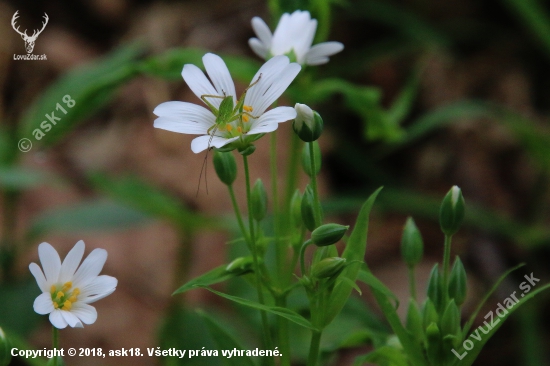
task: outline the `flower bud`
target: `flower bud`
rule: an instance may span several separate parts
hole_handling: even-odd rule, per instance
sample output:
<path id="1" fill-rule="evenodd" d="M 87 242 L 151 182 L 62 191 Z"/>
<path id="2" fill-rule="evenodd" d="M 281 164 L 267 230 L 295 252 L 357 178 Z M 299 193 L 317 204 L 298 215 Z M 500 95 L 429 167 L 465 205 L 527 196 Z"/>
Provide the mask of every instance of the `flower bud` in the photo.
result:
<path id="1" fill-rule="evenodd" d="M 314 196 L 312 188 L 308 185 L 305 190 L 301 203 L 301 210 L 302 220 L 304 224 L 309 231 L 313 231 L 316 227 L 314 205 L 315 205 Z"/>
<path id="2" fill-rule="evenodd" d="M 296 103 L 295 108 L 297 115 L 292 125 L 295 132 L 300 138 L 302 140 L 306 142 L 311 142 L 317 140 L 320 136 L 322 132 L 323 128 L 323 121 L 319 114 L 304 104 Z"/>
<path id="3" fill-rule="evenodd" d="M 311 160 L 310 149 L 309 144 L 313 144 L 314 158 L 315 166 L 315 170 L 314 174 L 316 177 L 319 173 L 321 168 L 321 153 L 319 145 L 316 141 L 304 144 L 302 155 L 302 167 L 305 172 L 309 177 L 313 177 L 311 166 Z"/>
<path id="4" fill-rule="evenodd" d="M 465 208 L 465 202 L 461 191 L 458 186 L 453 186 L 444 198 L 440 208 L 440 216 L 439 214 L 441 230 L 447 235 L 450 236 L 456 233 L 460 227 L 464 218 Z"/>
<path id="5" fill-rule="evenodd" d="M 236 178 L 237 174 L 237 168 L 235 160 L 231 152 L 221 152 L 217 150 L 214 150 L 213 162 L 216 173 L 221 181 L 228 186 L 232 185 Z"/>
<path id="6" fill-rule="evenodd" d="M 348 230 L 349 226 L 346 226 L 333 223 L 321 225 L 312 232 L 311 237 L 312 242 L 316 245 L 320 247 L 326 246 L 334 244 L 340 240 Z"/>
<path id="7" fill-rule="evenodd" d="M 424 303 L 422 311 L 423 324 L 423 328 L 425 329 L 433 322 L 437 323 L 439 318 L 437 311 L 432 301 L 428 298 L 427 298 Z"/>
<path id="8" fill-rule="evenodd" d="M 442 349 L 441 334 L 439 328 L 435 322 L 431 322 L 426 329 L 427 348 L 427 352 L 428 359 L 432 365 L 440 365 L 443 357 L 442 353 Z"/>
<path id="9" fill-rule="evenodd" d="M 228 272 L 238 272 L 236 273 L 252 271 L 253 269 L 253 258 L 251 257 L 239 257 L 234 260 L 230 263 L 227 266 L 225 270 Z"/>
<path id="10" fill-rule="evenodd" d="M 11 348 L 8 340 L 6 336 L 1 327 L 0 328 L 0 366 L 6 366 L 10 363 L 11 357 Z"/>
<path id="11" fill-rule="evenodd" d="M 267 213 L 267 193 L 265 188 L 261 180 L 262 179 L 258 179 L 254 185 L 251 192 L 251 205 L 252 213 L 251 211 L 252 216 L 256 221 L 260 221 L 264 219 Z"/>
<path id="12" fill-rule="evenodd" d="M 454 299 L 457 305 L 460 306 L 463 304 L 466 298 L 467 290 L 467 277 L 465 269 L 459 257 L 457 256 L 452 268 L 449 280 L 449 285 L 448 290 L 449 298 Z"/>
<path id="13" fill-rule="evenodd" d="M 401 244 L 401 252 L 402 256 L 408 267 L 413 267 L 417 265 L 422 259 L 423 253 L 423 242 L 422 237 L 412 217 L 409 217 L 406 222 L 403 232 Z"/>
<path id="14" fill-rule="evenodd" d="M 406 321 L 406 328 L 414 337 L 417 341 L 422 342 L 424 339 L 424 332 L 422 318 L 416 302 L 414 299 L 410 299 L 409 304 Z"/>
<path id="15" fill-rule="evenodd" d="M 438 313 L 440 313 L 442 310 L 444 300 L 443 285 L 443 281 L 438 268 L 438 264 L 436 263 L 431 271 L 428 283 L 427 293 L 428 297 L 433 303 Z"/>
<path id="16" fill-rule="evenodd" d="M 459 310 L 454 300 L 451 300 L 448 304 L 441 318 L 441 333 L 444 338 L 449 335 L 454 336 L 459 334 L 461 330 L 460 325 L 460 315 Z"/>
<path id="17" fill-rule="evenodd" d="M 338 257 L 330 257 L 322 260 L 312 266 L 311 272 L 311 276 L 314 278 L 321 279 L 334 277 L 339 275 L 344 268 L 346 264 L 346 259 Z"/>
<path id="18" fill-rule="evenodd" d="M 301 210 L 302 196 L 299 190 L 297 189 L 291 199 L 290 206 L 290 217 L 291 229 L 299 229 L 302 225 L 302 215 Z"/>

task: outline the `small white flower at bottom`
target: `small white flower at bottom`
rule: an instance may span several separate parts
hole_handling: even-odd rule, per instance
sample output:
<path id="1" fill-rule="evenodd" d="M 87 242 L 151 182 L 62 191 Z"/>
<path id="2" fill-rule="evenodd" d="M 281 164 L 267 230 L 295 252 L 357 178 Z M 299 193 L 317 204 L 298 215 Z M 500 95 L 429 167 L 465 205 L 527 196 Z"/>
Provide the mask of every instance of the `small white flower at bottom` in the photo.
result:
<path id="1" fill-rule="evenodd" d="M 85 243 L 81 240 L 69 252 L 62 263 L 56 250 L 49 244 L 44 242 L 39 245 L 38 250 L 42 269 L 35 263 L 30 263 L 29 268 L 36 280 L 39 287 L 43 293 L 37 297 L 34 303 L 34 310 L 41 315 L 49 314 L 49 319 L 53 326 L 59 329 L 67 327 L 83 327 L 83 324 L 93 324 L 97 318 L 97 310 L 89 304 L 108 296 L 115 291 L 118 282 L 115 277 L 104 275 L 99 276 L 107 258 L 107 252 L 103 249 L 94 249 L 79 267 L 85 248 Z"/>

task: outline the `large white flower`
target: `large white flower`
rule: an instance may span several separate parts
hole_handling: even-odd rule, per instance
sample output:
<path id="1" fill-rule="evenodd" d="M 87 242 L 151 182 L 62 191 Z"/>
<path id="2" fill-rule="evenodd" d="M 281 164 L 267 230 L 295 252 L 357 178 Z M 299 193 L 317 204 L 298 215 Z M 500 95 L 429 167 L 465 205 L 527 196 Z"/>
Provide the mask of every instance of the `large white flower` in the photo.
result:
<path id="1" fill-rule="evenodd" d="M 56 250 L 49 244 L 45 242 L 39 245 L 38 250 L 42 269 L 35 263 L 30 263 L 29 268 L 36 280 L 39 287 L 43 293 L 37 297 L 34 303 L 34 310 L 41 315 L 49 314 L 49 320 L 55 328 L 63 329 L 68 325 L 72 327 L 83 327 L 82 323 L 91 324 L 97 320 L 97 310 L 89 304 L 108 296 L 115 291 L 118 282 L 116 278 L 105 275 L 99 275 L 107 258 L 107 252 L 103 249 L 94 249 L 79 267 L 85 248 L 84 241 L 78 241 L 62 262 Z"/>
<path id="2" fill-rule="evenodd" d="M 301 69 L 300 65 L 290 62 L 287 56 L 274 57 L 262 66 L 253 78 L 244 98 L 243 112 L 234 109 L 238 103 L 233 81 L 225 63 L 220 57 L 214 54 L 209 53 L 203 56 L 203 63 L 210 80 L 205 75 L 197 66 L 190 64 L 183 65 L 182 77 L 197 97 L 205 99 L 217 110 L 213 111 L 192 103 L 173 101 L 163 103 L 156 107 L 153 113 L 159 117 L 154 122 L 154 127 L 180 133 L 204 135 L 194 139 L 191 144 L 192 151 L 198 153 L 210 147 L 219 148 L 246 136 L 271 132 L 277 129 L 279 123 L 294 119 L 296 115 L 294 108 L 290 107 L 277 107 L 266 112 L 267 108 L 280 97 L 297 75 Z M 216 120 L 222 100 L 230 96 L 233 101 L 233 110 L 227 120 L 231 122 L 226 125 L 216 124 Z"/>
<path id="3" fill-rule="evenodd" d="M 252 26 L 258 38 L 253 38 L 249 39 L 249 44 L 253 51 L 259 56 L 265 59 L 279 55 L 291 54 L 293 52 L 299 64 L 315 65 L 319 65 L 327 63 L 330 56 L 342 51 L 344 47 L 342 43 L 338 42 L 325 42 L 312 46 L 317 26 L 317 19 L 311 19 L 309 11 L 301 11 L 297 10 L 291 14 L 285 13 L 280 20 L 273 35 L 265 22 L 259 17 L 252 18 Z"/>

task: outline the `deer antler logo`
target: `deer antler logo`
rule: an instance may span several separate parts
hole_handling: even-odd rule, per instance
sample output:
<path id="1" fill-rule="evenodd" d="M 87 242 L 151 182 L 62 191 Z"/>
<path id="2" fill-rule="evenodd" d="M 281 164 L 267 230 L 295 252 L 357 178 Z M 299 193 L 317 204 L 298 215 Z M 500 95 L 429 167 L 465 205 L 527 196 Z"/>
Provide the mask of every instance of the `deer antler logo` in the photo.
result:
<path id="1" fill-rule="evenodd" d="M 46 26 L 48 22 L 49 18 L 45 12 L 44 14 L 45 22 L 42 22 L 43 25 L 41 30 L 34 30 L 33 34 L 30 36 L 27 35 L 27 29 L 23 32 L 19 31 L 19 25 L 16 29 L 16 20 L 19 16 L 18 15 L 18 9 L 13 16 L 11 23 L 14 30 L 19 34 L 20 34 L 25 43 L 26 52 L 30 54 L 33 51 L 37 37 L 39 36 Z"/>

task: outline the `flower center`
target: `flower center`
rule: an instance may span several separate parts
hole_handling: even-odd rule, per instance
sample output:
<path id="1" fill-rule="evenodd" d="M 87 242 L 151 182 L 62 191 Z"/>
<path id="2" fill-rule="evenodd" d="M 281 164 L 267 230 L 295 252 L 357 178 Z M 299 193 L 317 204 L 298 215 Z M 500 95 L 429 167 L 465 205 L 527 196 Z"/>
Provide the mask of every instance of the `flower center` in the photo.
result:
<path id="1" fill-rule="evenodd" d="M 72 282 L 69 281 L 62 285 L 52 285 L 50 291 L 54 308 L 57 309 L 67 310 L 71 310 L 72 304 L 77 301 L 77 297 L 80 293 L 79 288 L 72 288 Z"/>

